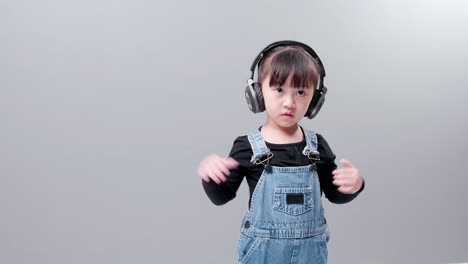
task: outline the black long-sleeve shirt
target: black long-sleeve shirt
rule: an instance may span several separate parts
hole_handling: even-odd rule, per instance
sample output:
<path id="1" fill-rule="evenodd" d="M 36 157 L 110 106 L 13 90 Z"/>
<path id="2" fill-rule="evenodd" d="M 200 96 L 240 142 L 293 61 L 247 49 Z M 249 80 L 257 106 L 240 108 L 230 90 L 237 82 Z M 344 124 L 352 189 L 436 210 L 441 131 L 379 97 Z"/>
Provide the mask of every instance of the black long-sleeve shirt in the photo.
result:
<path id="1" fill-rule="evenodd" d="M 230 170 L 231 175 L 227 176 L 227 181 L 218 185 L 217 183 L 211 180 L 208 184 L 202 180 L 203 187 L 210 200 L 216 205 L 222 205 L 233 199 L 244 177 L 246 178 L 249 188 L 251 197 L 258 181 L 264 169 L 264 165 L 256 165 L 250 162 L 253 152 L 249 142 L 247 136 L 240 136 L 235 140 L 229 156 L 235 159 L 240 164 L 238 168 Z M 344 194 L 338 191 L 338 187 L 332 183 L 333 179 L 332 171 L 338 168 L 334 161 L 336 157 L 332 151 L 327 142 L 320 134 L 317 134 L 317 149 L 320 154 L 320 160 L 316 163 L 317 167 L 317 171 L 320 183 L 321 191 L 330 202 L 339 204 L 349 202 L 355 198 L 364 188 L 364 183 L 361 190 L 353 194 Z M 275 144 L 266 142 L 267 146 L 274 155 L 270 162 L 272 166 L 282 167 L 311 165 L 311 161 L 301 153 L 306 145 L 305 139 L 301 142 L 288 144 Z"/>

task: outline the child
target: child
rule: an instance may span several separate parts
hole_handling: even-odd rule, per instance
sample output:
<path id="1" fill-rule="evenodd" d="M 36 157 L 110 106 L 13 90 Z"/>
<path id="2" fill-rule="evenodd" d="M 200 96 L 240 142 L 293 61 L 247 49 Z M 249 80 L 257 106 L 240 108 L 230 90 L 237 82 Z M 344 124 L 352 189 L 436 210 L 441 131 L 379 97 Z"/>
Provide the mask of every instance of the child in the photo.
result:
<path id="1" fill-rule="evenodd" d="M 354 199 L 364 189 L 364 182 L 358 171 L 349 160 L 341 160 L 343 168 L 338 170 L 334 161 L 335 156 L 323 136 L 301 127 L 298 123 L 304 116 L 314 118 L 323 104 L 327 90 L 323 83 L 325 71 L 317 54 L 308 46 L 302 43 L 293 41 L 279 41 L 269 45 L 257 56 L 251 67 L 251 75 L 245 92 L 248 105 L 254 113 L 266 111 L 267 120 L 258 130 L 246 136 L 240 136 L 235 140 L 228 158 L 223 158 L 213 154 L 207 157 L 199 164 L 198 173 L 201 178 L 205 192 L 214 204 L 221 205 L 233 199 L 245 175 L 250 191 L 249 208 L 241 225 L 240 239 L 237 246 L 238 263 L 327 263 L 329 231 L 321 202 L 322 191 L 331 203 L 345 203 Z M 258 82 L 254 82 L 254 72 L 258 65 Z"/>

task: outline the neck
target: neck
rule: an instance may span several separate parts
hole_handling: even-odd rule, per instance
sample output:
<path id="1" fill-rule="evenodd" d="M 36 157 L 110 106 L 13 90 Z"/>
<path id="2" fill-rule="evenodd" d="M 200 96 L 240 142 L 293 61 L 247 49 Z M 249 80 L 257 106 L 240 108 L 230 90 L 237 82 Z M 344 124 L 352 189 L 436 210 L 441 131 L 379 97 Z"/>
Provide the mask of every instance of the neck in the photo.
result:
<path id="1" fill-rule="evenodd" d="M 267 142 L 277 144 L 282 144 L 295 143 L 299 142 L 303 140 L 303 134 L 298 124 L 290 127 L 280 127 L 267 121 L 262 127 L 261 130 L 262 135 Z"/>

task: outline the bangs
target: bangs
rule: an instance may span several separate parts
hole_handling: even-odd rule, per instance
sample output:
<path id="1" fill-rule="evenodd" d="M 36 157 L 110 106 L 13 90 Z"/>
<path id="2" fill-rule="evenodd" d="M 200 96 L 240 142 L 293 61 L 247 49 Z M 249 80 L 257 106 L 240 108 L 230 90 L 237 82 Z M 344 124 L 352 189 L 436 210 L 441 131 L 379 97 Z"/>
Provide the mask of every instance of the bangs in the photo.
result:
<path id="1" fill-rule="evenodd" d="M 294 88 L 310 88 L 308 87 L 316 88 L 318 81 L 318 73 L 316 63 L 314 59 L 307 52 L 300 48 L 292 47 L 287 47 L 282 50 L 273 53 L 270 58 L 265 59 L 265 65 L 259 71 L 263 75 L 258 77 L 262 82 L 266 76 L 270 75 L 269 85 L 272 87 L 277 86 L 283 86 L 290 77 L 290 86 Z"/>

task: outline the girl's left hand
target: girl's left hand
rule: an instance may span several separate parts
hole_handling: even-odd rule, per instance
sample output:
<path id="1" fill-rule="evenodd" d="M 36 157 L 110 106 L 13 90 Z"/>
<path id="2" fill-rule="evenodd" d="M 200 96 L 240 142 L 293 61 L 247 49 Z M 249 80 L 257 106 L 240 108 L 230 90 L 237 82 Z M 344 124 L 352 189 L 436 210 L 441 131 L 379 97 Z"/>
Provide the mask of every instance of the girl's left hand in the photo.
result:
<path id="1" fill-rule="evenodd" d="M 341 158 L 341 164 L 343 165 L 343 169 L 336 169 L 332 172 L 333 176 L 333 184 L 338 186 L 338 191 L 345 194 L 353 194 L 360 190 L 363 184 L 363 180 L 357 168 L 355 168 L 353 164 L 349 161 Z"/>

